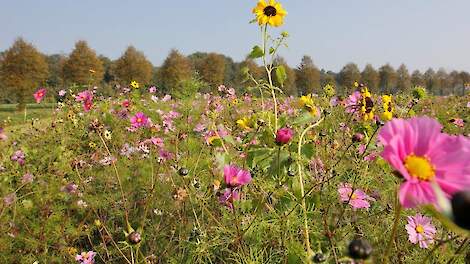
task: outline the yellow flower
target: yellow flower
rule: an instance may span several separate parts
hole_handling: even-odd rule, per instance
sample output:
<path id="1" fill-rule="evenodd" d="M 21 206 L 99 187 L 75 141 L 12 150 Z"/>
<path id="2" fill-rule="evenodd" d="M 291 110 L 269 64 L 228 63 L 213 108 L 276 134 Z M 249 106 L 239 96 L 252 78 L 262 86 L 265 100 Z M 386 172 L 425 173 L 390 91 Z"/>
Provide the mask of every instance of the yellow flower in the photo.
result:
<path id="1" fill-rule="evenodd" d="M 245 130 L 249 130 L 251 129 L 250 124 L 251 123 L 249 119 L 247 117 L 243 117 L 243 118 L 236 121 L 237 125 L 241 128 Z"/>
<path id="2" fill-rule="evenodd" d="M 367 87 L 364 87 L 361 92 L 362 98 L 361 112 L 363 115 L 363 117 L 364 121 L 373 120 L 374 116 L 374 103 L 371 97 L 371 93 L 368 91 Z"/>
<path id="3" fill-rule="evenodd" d="M 100 220 L 98 219 L 97 218 L 94 222 L 95 226 L 100 227 L 101 227 L 102 224 Z"/>
<path id="4" fill-rule="evenodd" d="M 393 118 L 393 114 L 394 108 L 392 101 L 392 96 L 390 95 L 383 95 L 382 98 L 383 105 L 384 111 L 382 115 L 382 119 L 385 121 L 388 121 L 392 119 Z"/>
<path id="5" fill-rule="evenodd" d="M 112 132 L 108 130 L 105 130 L 104 134 L 104 138 L 108 140 L 111 140 L 112 138 Z"/>
<path id="6" fill-rule="evenodd" d="M 311 115 L 316 116 L 318 113 L 318 109 L 316 108 L 311 94 L 310 94 L 306 96 L 301 96 L 301 98 L 299 100 L 299 106 L 306 109 Z"/>
<path id="7" fill-rule="evenodd" d="M 77 254 L 78 250 L 74 247 L 69 247 L 68 246 L 67 251 L 71 256 L 75 256 Z"/>
<path id="8" fill-rule="evenodd" d="M 89 147 L 92 149 L 94 149 L 98 146 L 93 142 L 89 142 Z"/>
<path id="9" fill-rule="evenodd" d="M 277 27 L 281 26 L 283 24 L 283 20 L 287 13 L 282 7 L 282 5 L 274 0 L 269 0 L 269 4 L 264 0 L 260 0 L 257 5 L 251 12 L 255 14 L 259 25 L 269 24 L 270 26 Z"/>
<path id="10" fill-rule="evenodd" d="M 130 83 L 131 87 L 132 87 L 136 89 L 138 89 L 140 86 L 138 82 L 137 81 L 133 81 Z"/>
<path id="11" fill-rule="evenodd" d="M 356 80 L 354 83 L 354 87 L 357 87 L 355 88 L 359 87 L 359 84 Z"/>
<path id="12" fill-rule="evenodd" d="M 216 141 L 220 140 L 220 137 L 215 135 L 216 136 L 212 136 L 207 139 L 208 146 L 209 145 L 213 145 Z"/>

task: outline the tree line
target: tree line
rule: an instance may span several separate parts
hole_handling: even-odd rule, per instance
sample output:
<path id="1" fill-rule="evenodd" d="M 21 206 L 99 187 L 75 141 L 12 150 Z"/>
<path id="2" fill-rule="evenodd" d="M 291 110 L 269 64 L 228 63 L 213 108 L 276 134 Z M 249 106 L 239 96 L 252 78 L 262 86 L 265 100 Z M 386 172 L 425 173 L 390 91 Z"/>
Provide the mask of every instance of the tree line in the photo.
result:
<path id="1" fill-rule="evenodd" d="M 98 86 L 110 93 L 119 85 L 127 85 L 132 81 L 136 81 L 142 85 L 155 85 L 161 93 L 169 93 L 177 97 L 188 97 L 197 92 L 215 92 L 220 84 L 234 87 L 241 93 L 249 91 L 251 83 L 246 74 L 247 69 L 255 79 L 266 79 L 264 68 L 248 57 L 239 63 L 224 54 L 199 52 L 185 56 L 176 50 L 171 50 L 161 66 L 155 67 L 142 52 L 130 45 L 119 59 L 113 60 L 98 54 L 83 40 L 77 42 L 72 52 L 67 55 L 62 54 L 44 55 L 31 44 L 19 37 L 10 48 L 0 53 L 0 93 L 1 103 L 18 103 L 23 104 L 29 101 L 34 90 L 41 86 L 57 90 L 73 86 Z M 337 73 L 318 68 L 310 56 L 304 56 L 298 66 L 294 68 L 290 67 L 282 57 L 278 57 L 272 62 L 276 65 L 283 65 L 286 70 L 287 79 L 283 85 L 284 94 L 296 96 L 311 93 L 318 93 L 325 84 L 334 84 L 340 93 L 350 93 L 355 81 L 365 83 L 372 92 L 394 94 L 404 92 L 415 86 L 425 86 L 430 93 L 437 95 L 464 94 L 466 86 L 470 85 L 470 74 L 465 71 L 456 71 L 448 72 L 442 68 L 436 71 L 430 68 L 424 72 L 415 69 L 411 74 L 404 63 L 395 69 L 388 63 L 376 69 L 369 63 L 361 71 L 355 63 L 348 63 Z"/>

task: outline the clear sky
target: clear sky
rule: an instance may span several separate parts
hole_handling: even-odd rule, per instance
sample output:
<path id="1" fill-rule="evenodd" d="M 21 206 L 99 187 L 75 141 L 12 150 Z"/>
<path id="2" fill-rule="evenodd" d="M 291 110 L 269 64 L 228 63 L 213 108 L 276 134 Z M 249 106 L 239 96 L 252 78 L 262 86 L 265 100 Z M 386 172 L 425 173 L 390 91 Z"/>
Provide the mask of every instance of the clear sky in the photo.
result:
<path id="1" fill-rule="evenodd" d="M 216 51 L 230 56 L 237 61 L 241 61 L 254 44 L 258 44 L 260 37 L 257 25 L 247 23 L 252 19 L 251 8 L 256 4 L 257 0 L 182 0 L 176 1 L 164 0 L 0 0 L 0 51 L 8 48 L 17 36 L 22 36 L 46 54 L 70 52 L 77 40 L 84 39 L 99 53 L 114 59 L 120 56 L 126 47 L 131 44 L 143 52 L 156 66 L 161 63 L 172 47 L 186 54 L 198 51 Z M 310 55 L 319 67 L 336 71 L 349 62 L 356 62 L 361 68 L 367 63 L 372 63 L 376 68 L 388 62 L 396 67 L 403 62 L 412 70 L 417 69 L 423 70 L 428 67 L 463 70 L 470 71 L 470 0 L 333 0 L 322 1 L 310 0 L 284 0 L 283 5 L 289 13 L 282 29 L 290 32 L 289 48 L 281 50 L 280 54 L 285 57 L 291 66 L 297 65 L 304 54 Z"/>

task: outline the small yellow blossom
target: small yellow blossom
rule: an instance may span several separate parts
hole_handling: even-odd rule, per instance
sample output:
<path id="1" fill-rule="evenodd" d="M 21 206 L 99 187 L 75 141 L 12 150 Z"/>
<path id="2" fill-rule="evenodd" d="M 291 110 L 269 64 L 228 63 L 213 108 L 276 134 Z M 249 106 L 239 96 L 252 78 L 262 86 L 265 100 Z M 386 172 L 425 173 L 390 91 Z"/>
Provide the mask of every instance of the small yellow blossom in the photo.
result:
<path id="1" fill-rule="evenodd" d="M 130 84 L 132 88 L 138 89 L 140 86 L 138 82 L 136 81 L 132 81 Z"/>
<path id="2" fill-rule="evenodd" d="M 364 87 L 361 92 L 362 98 L 361 112 L 363 116 L 364 121 L 366 121 L 373 120 L 374 116 L 374 103 L 371 97 L 371 93 L 368 91 L 367 87 Z"/>
<path id="3" fill-rule="evenodd" d="M 394 107 L 392 101 L 392 96 L 390 95 L 383 95 L 382 97 L 383 107 L 384 111 L 382 115 L 382 119 L 385 121 L 388 121 L 392 119 L 393 117 Z"/>
<path id="4" fill-rule="evenodd" d="M 246 117 L 243 117 L 243 118 L 236 121 L 237 125 L 241 128 L 245 130 L 249 130 L 251 129 L 250 125 L 251 121 Z"/>

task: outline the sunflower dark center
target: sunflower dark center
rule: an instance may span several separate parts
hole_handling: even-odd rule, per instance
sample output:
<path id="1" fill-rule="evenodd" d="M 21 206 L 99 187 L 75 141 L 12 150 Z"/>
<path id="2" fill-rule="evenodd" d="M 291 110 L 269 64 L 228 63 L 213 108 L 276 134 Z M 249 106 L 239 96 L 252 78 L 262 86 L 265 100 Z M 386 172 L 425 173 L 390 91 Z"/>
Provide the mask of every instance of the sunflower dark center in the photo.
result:
<path id="1" fill-rule="evenodd" d="M 374 104 L 371 98 L 370 97 L 366 97 L 365 99 L 365 103 L 366 113 L 368 113 L 372 112 Z"/>
<path id="2" fill-rule="evenodd" d="M 263 11 L 266 16 L 276 16 L 277 12 L 276 8 L 272 6 L 269 6 L 265 7 Z"/>

